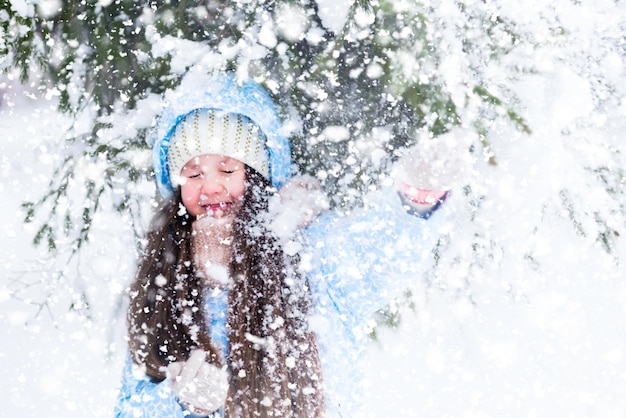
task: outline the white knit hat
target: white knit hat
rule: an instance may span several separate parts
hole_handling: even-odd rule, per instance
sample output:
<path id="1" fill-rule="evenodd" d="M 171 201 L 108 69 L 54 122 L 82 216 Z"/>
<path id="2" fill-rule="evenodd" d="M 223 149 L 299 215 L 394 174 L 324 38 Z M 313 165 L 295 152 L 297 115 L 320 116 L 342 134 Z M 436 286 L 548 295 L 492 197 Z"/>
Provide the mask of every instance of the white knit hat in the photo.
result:
<path id="1" fill-rule="evenodd" d="M 195 156 L 206 154 L 215 154 L 224 155 L 238 160 L 251 167 L 265 177 L 269 178 L 269 162 L 268 153 L 265 146 L 266 137 L 257 125 L 244 115 L 212 109 L 197 109 L 187 114 L 176 126 L 170 138 L 170 145 L 168 151 L 168 157 L 170 176 L 175 183 L 180 174 L 182 167 Z"/>

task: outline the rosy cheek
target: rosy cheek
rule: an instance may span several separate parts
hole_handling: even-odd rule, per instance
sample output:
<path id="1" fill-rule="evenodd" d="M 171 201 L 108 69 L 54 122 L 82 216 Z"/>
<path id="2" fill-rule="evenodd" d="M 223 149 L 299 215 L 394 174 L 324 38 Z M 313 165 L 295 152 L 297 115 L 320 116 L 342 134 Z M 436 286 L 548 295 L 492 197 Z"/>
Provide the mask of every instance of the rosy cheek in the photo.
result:
<path id="1" fill-rule="evenodd" d="M 197 193 L 196 194 L 192 188 L 191 188 L 189 184 L 181 190 L 181 196 L 184 204 L 186 204 L 192 201 Z"/>

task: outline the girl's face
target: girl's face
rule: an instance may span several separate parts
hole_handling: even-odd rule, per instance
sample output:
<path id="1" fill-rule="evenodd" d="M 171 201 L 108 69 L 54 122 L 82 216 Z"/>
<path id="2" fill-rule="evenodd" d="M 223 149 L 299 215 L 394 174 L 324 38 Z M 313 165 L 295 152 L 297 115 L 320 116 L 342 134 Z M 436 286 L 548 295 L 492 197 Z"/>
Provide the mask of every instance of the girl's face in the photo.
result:
<path id="1" fill-rule="evenodd" d="M 245 176 L 244 163 L 238 160 L 221 155 L 213 154 L 204 154 L 195 157 L 188 161 L 181 170 L 180 177 L 182 201 L 189 214 L 196 217 L 210 216 L 216 218 L 234 217 L 240 209 L 245 188 Z"/>

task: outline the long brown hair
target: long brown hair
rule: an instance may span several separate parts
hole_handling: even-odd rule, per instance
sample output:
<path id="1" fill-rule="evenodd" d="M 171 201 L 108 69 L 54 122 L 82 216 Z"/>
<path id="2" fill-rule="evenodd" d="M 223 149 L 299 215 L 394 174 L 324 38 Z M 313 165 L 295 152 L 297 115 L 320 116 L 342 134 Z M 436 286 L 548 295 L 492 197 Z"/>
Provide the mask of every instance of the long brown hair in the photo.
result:
<path id="1" fill-rule="evenodd" d="M 225 360 L 231 373 L 228 399 L 225 408 L 225 417 L 320 417 L 324 415 L 324 401 L 316 339 L 308 327 L 307 317 L 310 306 L 310 294 L 305 278 L 297 272 L 297 259 L 289 258 L 267 226 L 267 208 L 271 189 L 268 180 L 246 165 L 246 188 L 241 209 L 233 226 L 233 253 L 229 266 L 232 282 L 229 291 L 227 325 L 229 332 L 229 358 Z M 222 361 L 209 336 L 209 325 L 203 310 L 203 281 L 194 271 L 191 238 L 193 220 L 184 209 L 179 189 L 174 198 L 164 201 L 154 217 L 135 280 L 130 289 L 130 305 L 128 315 L 129 346 L 134 362 L 145 367 L 146 374 L 156 381 L 165 379 L 165 369 L 170 362 L 186 360 L 193 349 L 199 348 L 209 352 L 210 361 L 218 365 Z"/>

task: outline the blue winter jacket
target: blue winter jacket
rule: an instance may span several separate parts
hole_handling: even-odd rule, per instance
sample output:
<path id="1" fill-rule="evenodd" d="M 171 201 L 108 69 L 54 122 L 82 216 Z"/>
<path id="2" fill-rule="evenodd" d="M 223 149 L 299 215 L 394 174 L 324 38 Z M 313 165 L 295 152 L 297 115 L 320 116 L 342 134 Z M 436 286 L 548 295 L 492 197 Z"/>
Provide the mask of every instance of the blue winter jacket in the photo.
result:
<path id="1" fill-rule="evenodd" d="M 360 371 L 359 359 L 368 336 L 367 324 L 374 312 L 384 307 L 407 288 L 411 281 L 418 279 L 431 258 L 431 251 L 437 241 L 443 216 L 439 210 L 427 218 L 410 214 L 395 190 L 387 190 L 367 200 L 372 203 L 347 215 L 331 212 L 324 214 L 310 224 L 304 232 L 304 249 L 299 253 L 312 290 L 313 310 L 310 324 L 318 340 L 329 417 L 358 417 L 360 404 Z M 169 379 L 154 384 L 129 358 L 124 368 L 118 401 L 115 409 L 116 417 L 139 417 L 152 418 L 189 416 L 171 392 Z M 281 135 L 273 106 L 256 115 L 246 109 L 250 96 L 263 98 L 264 105 L 271 104 L 255 84 L 250 87 L 245 101 L 236 90 L 236 86 L 232 84 L 225 88 L 234 97 L 233 104 L 224 104 L 224 89 L 212 88 L 220 94 L 220 107 L 245 114 L 264 128 L 272 130 L 268 137 L 268 149 L 277 146 L 279 150 L 270 154 L 272 181 L 279 186 L 289 173 L 288 143 Z M 167 147 L 172 127 L 187 113 L 195 108 L 214 107 L 206 103 L 215 99 L 209 94 L 195 94 L 199 99 L 190 100 L 188 95 L 175 113 L 171 111 L 154 144 L 154 158 L 159 188 L 166 195 L 171 189 L 167 175 Z M 218 333 L 224 326 L 226 308 L 225 301 L 208 298 L 206 304 L 213 331 Z M 263 110 L 256 102 L 252 108 Z M 233 79 L 225 79 L 228 84 Z"/>

